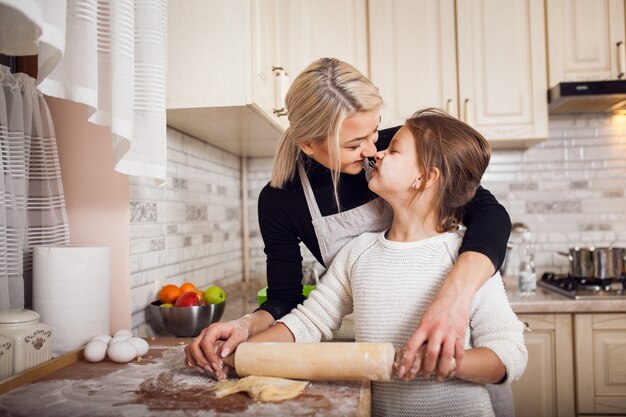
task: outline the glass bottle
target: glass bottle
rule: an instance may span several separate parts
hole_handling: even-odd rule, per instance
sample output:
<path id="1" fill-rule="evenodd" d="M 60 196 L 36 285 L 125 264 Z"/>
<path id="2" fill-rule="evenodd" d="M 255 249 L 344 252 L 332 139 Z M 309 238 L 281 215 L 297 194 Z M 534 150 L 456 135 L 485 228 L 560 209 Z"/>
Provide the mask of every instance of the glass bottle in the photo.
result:
<path id="1" fill-rule="evenodd" d="M 522 296 L 534 295 L 536 291 L 537 281 L 536 271 L 534 261 L 535 252 L 534 250 L 534 246 L 531 241 L 530 233 L 525 233 L 523 238 L 521 259 L 519 269 L 519 289 Z"/>

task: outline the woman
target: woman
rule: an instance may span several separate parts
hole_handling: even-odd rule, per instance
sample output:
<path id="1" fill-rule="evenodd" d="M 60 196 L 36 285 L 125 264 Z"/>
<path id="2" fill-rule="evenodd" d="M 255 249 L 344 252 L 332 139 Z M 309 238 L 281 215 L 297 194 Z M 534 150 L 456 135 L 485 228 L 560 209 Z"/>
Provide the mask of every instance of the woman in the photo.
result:
<path id="1" fill-rule="evenodd" d="M 386 230 L 391 223 L 391 211 L 368 187 L 362 164 L 379 150 L 385 149 L 398 128 L 377 132 L 382 101 L 376 86 L 350 65 L 335 59 L 323 58 L 313 63 L 297 76 L 287 94 L 286 103 L 290 125 L 281 139 L 276 153 L 271 183 L 262 190 L 258 202 L 259 221 L 267 258 L 268 299 L 258 310 L 235 321 L 214 324 L 205 329 L 186 349 L 186 360 L 189 365 L 214 372 L 217 378 L 223 378 L 222 361 L 241 342 L 267 328 L 302 302 L 302 260 L 299 243 L 303 242 L 320 263 L 328 267 L 343 244 L 364 232 Z M 488 191 L 480 188 L 466 209 L 463 221 L 467 228 L 458 260 L 409 341 L 403 360 L 407 368 L 412 364 L 418 349 L 424 342 L 428 342 L 423 368 L 424 372 L 444 377 L 453 357 L 460 363 L 464 353 L 463 346 L 472 296 L 502 264 L 511 226 L 508 214 Z"/>
<path id="2" fill-rule="evenodd" d="M 268 329 L 251 337 L 249 342 L 318 342 L 322 339 L 330 340 L 346 314 L 354 312 L 356 342 L 391 342 L 397 350 L 402 348 L 454 262 L 461 242 L 462 234 L 458 229 L 463 207 L 474 194 L 490 158 L 489 145 L 481 135 L 469 126 L 441 111 L 429 109 L 416 113 L 395 135 L 388 149 L 376 153 L 376 164 L 369 186 L 393 208 L 393 221 L 389 230 L 377 233 L 365 233 L 352 240 L 337 254 L 324 279 L 303 303 Z M 524 345 L 523 326 L 510 307 L 500 275 L 496 274 L 477 291 L 472 300 L 469 337 L 464 360 L 442 384 L 431 379 L 415 377 L 421 366 L 420 355 L 404 375 L 404 381 L 396 379 L 384 382 L 372 382 L 372 415 L 377 416 L 493 416 L 493 410 L 485 384 L 508 383 L 522 376 L 527 360 L 527 351 Z"/>

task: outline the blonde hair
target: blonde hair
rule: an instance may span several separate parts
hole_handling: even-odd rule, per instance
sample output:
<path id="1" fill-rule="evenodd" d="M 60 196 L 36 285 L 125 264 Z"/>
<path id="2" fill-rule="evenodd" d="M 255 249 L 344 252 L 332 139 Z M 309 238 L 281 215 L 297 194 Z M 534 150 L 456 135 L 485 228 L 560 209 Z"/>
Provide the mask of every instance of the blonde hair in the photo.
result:
<path id="1" fill-rule="evenodd" d="M 414 139 L 418 157 L 418 166 L 425 174 L 435 167 L 441 172 L 437 205 L 438 232 L 455 231 L 461 221 L 466 204 L 473 198 L 490 160 L 490 146 L 486 139 L 477 131 L 470 126 L 442 111 L 437 109 L 429 108 L 417 112 L 405 122 Z M 423 190 L 426 181 L 423 181 L 418 190 Z"/>
<path id="2" fill-rule="evenodd" d="M 270 186 L 281 189 L 294 178 L 298 161 L 301 156 L 300 144 L 305 142 L 322 143 L 328 138 L 328 145 L 335 196 L 338 208 L 337 188 L 339 180 L 341 162 L 339 158 L 340 145 L 339 134 L 343 121 L 354 113 L 371 110 L 383 103 L 377 87 L 371 81 L 352 66 L 335 58 L 322 58 L 313 62 L 295 78 L 286 95 L 286 106 L 290 124 L 279 141 L 275 155 Z"/>

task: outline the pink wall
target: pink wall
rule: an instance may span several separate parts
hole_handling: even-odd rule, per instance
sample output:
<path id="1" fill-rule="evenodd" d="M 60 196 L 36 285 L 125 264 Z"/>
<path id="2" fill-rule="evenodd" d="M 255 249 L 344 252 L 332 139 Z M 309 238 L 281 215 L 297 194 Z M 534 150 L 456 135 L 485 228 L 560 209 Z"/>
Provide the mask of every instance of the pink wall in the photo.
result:
<path id="1" fill-rule="evenodd" d="M 84 105 L 56 98 L 46 97 L 53 119 L 57 141 L 70 230 L 70 243 L 77 245 L 106 245 L 112 248 L 110 321 L 111 333 L 123 328 L 131 329 L 131 306 L 129 260 L 130 223 L 129 218 L 129 186 L 128 177 L 114 171 L 110 130 L 106 127 L 98 126 L 87 122 L 87 109 Z"/>

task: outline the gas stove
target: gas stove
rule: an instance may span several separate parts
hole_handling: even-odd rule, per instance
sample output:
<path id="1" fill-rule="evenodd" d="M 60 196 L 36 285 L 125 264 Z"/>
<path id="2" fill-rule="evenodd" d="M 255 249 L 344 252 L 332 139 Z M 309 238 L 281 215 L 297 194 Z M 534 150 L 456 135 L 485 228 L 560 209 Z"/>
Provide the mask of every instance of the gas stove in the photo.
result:
<path id="1" fill-rule="evenodd" d="M 545 272 L 537 284 L 541 286 L 574 299 L 592 299 L 605 298 L 626 299 L 626 277 L 599 279 L 579 278 L 566 274 L 560 274 Z"/>

